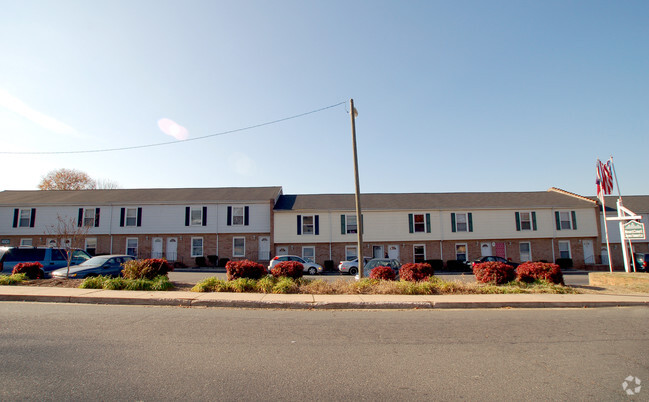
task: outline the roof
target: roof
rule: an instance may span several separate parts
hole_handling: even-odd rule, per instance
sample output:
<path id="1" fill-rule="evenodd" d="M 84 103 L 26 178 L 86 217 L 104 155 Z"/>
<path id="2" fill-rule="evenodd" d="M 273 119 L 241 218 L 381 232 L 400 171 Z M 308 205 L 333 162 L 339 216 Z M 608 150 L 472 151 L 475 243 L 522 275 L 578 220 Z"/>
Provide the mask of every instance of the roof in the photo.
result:
<path id="1" fill-rule="evenodd" d="M 623 206 L 637 214 L 645 213 L 649 213 L 649 195 L 630 195 L 628 196 L 622 196 Z M 605 198 L 607 214 L 611 212 L 617 213 L 617 196 L 606 196 Z M 588 197 L 594 200 L 597 200 L 597 197 Z"/>
<path id="2" fill-rule="evenodd" d="M 361 205 L 363 210 L 419 210 L 442 209 L 474 209 L 573 208 L 591 208 L 596 206 L 595 202 L 584 197 L 571 195 L 555 191 L 542 191 L 538 192 L 505 192 L 439 193 L 361 194 Z M 288 210 L 355 210 L 355 194 L 322 194 L 320 195 L 281 195 L 275 207 L 275 211 Z"/>
<path id="3" fill-rule="evenodd" d="M 99 190 L 76 190 L 72 191 L 52 190 L 4 191 L 0 192 L 0 205 L 8 206 L 47 205 L 101 205 L 124 204 L 154 204 L 243 202 L 275 200 L 282 192 L 282 187 L 232 187 L 228 188 L 179 188 L 157 189 L 121 189 Z"/>

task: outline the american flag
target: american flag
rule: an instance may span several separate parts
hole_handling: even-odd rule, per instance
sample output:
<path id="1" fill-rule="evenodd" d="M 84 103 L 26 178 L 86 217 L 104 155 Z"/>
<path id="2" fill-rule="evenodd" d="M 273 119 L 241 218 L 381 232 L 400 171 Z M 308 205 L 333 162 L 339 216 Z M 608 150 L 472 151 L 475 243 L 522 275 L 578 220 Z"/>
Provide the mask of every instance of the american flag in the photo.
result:
<path id="1" fill-rule="evenodd" d="M 604 195 L 611 194 L 613 189 L 613 180 L 611 160 L 608 160 L 605 164 L 598 160 L 596 168 L 597 168 L 597 180 L 596 178 L 597 194 L 598 198 L 602 199 Z"/>

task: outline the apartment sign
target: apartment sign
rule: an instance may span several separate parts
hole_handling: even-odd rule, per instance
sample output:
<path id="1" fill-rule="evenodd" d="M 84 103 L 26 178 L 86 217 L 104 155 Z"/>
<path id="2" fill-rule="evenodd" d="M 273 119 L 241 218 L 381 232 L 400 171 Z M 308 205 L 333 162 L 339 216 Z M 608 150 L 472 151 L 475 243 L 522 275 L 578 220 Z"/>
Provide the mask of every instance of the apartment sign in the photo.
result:
<path id="1" fill-rule="evenodd" d="M 624 235 L 626 239 L 633 240 L 640 240 L 645 239 L 644 224 L 640 222 L 634 221 L 630 221 L 624 225 Z"/>

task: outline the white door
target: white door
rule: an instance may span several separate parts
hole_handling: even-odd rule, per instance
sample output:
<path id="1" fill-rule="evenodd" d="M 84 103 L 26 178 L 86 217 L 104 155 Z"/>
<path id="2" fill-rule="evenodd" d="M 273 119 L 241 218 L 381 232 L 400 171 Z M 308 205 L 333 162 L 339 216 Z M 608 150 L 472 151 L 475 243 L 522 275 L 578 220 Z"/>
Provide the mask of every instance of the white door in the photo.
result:
<path id="1" fill-rule="evenodd" d="M 260 237 L 259 240 L 259 248 L 258 255 L 259 253 L 258 260 L 261 261 L 269 261 L 270 259 L 270 238 L 268 237 Z"/>
<path id="2" fill-rule="evenodd" d="M 399 246 L 397 245 L 388 245 L 388 256 L 390 259 L 394 259 L 399 260 Z"/>
<path id="3" fill-rule="evenodd" d="M 166 259 L 169 261 L 176 261 L 177 259 L 177 238 L 168 238 L 167 241 L 166 255 Z"/>
<path id="4" fill-rule="evenodd" d="M 162 258 L 163 254 L 163 239 L 158 237 L 152 239 L 152 245 L 151 258 Z"/>
<path id="5" fill-rule="evenodd" d="M 483 257 L 486 256 L 492 256 L 492 248 L 490 243 L 482 243 L 481 246 L 481 254 Z"/>
<path id="6" fill-rule="evenodd" d="M 582 241 L 584 256 L 584 263 L 587 264 L 595 264 L 595 258 L 594 253 L 593 244 L 592 240 L 584 240 Z"/>

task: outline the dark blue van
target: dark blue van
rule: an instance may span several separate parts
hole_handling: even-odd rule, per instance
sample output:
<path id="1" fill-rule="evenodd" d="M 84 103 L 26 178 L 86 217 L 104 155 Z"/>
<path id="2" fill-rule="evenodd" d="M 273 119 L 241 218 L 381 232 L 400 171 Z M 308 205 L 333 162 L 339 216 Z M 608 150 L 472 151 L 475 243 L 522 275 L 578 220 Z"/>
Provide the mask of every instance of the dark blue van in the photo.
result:
<path id="1" fill-rule="evenodd" d="M 14 266 L 20 263 L 33 262 L 38 262 L 43 265 L 43 269 L 47 277 L 50 271 L 67 266 L 67 262 L 68 250 L 61 248 L 31 247 L 8 247 L 0 259 L 1 272 L 4 274 L 11 274 Z M 73 249 L 71 251 L 72 255 L 71 266 L 80 264 L 92 257 L 83 250 Z"/>

